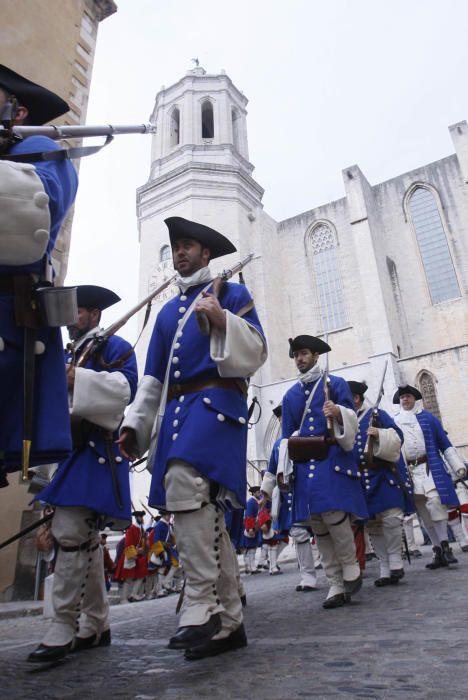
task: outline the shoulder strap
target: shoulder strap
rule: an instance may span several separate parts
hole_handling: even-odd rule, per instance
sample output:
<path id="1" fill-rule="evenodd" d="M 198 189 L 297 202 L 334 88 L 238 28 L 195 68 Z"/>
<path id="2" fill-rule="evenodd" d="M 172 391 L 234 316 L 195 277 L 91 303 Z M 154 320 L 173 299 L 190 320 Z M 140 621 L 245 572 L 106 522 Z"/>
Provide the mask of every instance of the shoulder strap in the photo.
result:
<path id="1" fill-rule="evenodd" d="M 323 380 L 323 376 L 321 376 L 317 381 L 308 398 L 305 405 L 300 425 L 298 430 L 298 434 L 300 434 L 304 422 L 309 408 L 313 398 L 319 385 L 322 381 Z"/>

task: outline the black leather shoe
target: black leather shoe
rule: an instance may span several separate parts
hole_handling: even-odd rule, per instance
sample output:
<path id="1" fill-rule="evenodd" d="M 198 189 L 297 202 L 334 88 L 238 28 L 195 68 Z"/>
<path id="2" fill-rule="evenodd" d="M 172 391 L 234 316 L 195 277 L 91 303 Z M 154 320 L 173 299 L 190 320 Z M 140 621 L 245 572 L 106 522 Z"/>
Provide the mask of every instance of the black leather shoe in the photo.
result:
<path id="1" fill-rule="evenodd" d="M 34 663 L 49 663 L 63 659 L 71 649 L 72 644 L 71 642 L 62 646 L 49 646 L 41 644 L 32 652 L 28 656 L 27 661 Z"/>
<path id="2" fill-rule="evenodd" d="M 357 578 L 351 581 L 344 581 L 345 593 L 349 596 L 353 595 L 359 591 L 362 585 L 362 576 L 360 573 Z"/>
<path id="3" fill-rule="evenodd" d="M 110 646 L 111 642 L 111 634 L 110 629 L 103 631 L 99 637 L 95 634 L 85 638 L 81 637 L 76 637 L 73 643 L 72 652 L 76 652 L 98 647 L 103 647 Z"/>
<path id="4" fill-rule="evenodd" d="M 218 640 L 211 639 L 203 644 L 189 648 L 185 652 L 185 658 L 188 660 L 198 660 L 207 657 L 215 656 L 227 652 L 242 648 L 247 646 L 247 639 L 244 627 L 242 623 L 239 628 L 232 632 L 228 637 Z"/>
<path id="5" fill-rule="evenodd" d="M 452 550 L 449 545 L 448 541 L 442 541 L 441 544 L 442 552 L 445 559 L 448 565 L 451 564 L 456 564 L 459 562 L 453 554 Z"/>
<path id="6" fill-rule="evenodd" d="M 444 567 L 449 566 L 442 551 L 441 547 L 435 546 L 433 549 L 433 557 L 432 561 L 428 564 L 426 566 L 427 569 L 434 570 Z"/>
<path id="7" fill-rule="evenodd" d="M 344 606 L 346 602 L 346 598 L 344 593 L 340 593 L 342 594 L 337 594 L 325 600 L 322 605 L 324 609 L 332 609 Z"/>
<path id="8" fill-rule="evenodd" d="M 382 577 L 374 581 L 374 585 L 377 587 L 383 587 L 387 586 L 391 584 L 391 580 L 390 577 Z"/>
<path id="9" fill-rule="evenodd" d="M 312 586 L 306 585 L 297 585 L 295 590 L 298 592 L 308 592 L 315 591 L 318 589 L 317 588 Z"/>
<path id="10" fill-rule="evenodd" d="M 399 569 L 390 570 L 390 579 L 392 584 L 396 584 L 405 576 L 405 572 L 403 568 Z"/>
<path id="11" fill-rule="evenodd" d="M 247 597 L 245 593 L 244 595 L 240 596 L 240 600 L 241 600 L 242 607 L 246 607 L 247 605 Z"/>
<path id="12" fill-rule="evenodd" d="M 205 623 L 201 625 L 180 627 L 174 636 L 169 639 L 168 649 L 187 649 L 204 644 L 208 641 L 221 630 L 221 618 L 219 613 L 214 615 Z"/>

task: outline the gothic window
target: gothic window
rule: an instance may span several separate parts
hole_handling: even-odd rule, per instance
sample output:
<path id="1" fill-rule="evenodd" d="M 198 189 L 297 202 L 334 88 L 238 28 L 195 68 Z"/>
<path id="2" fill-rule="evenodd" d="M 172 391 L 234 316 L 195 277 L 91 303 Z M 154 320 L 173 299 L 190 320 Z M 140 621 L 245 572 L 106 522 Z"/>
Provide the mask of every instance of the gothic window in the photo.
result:
<path id="1" fill-rule="evenodd" d="M 171 147 L 177 146 L 180 142 L 180 111 L 176 106 L 171 113 L 170 122 L 170 143 Z"/>
<path id="2" fill-rule="evenodd" d="M 233 108 L 231 112 L 232 124 L 233 144 L 236 150 L 240 151 L 240 146 L 241 142 L 240 135 L 240 122 L 239 113 Z"/>
<path id="3" fill-rule="evenodd" d="M 264 450 L 266 455 L 270 455 L 274 444 L 281 435 L 281 423 L 279 419 L 274 415 L 270 419 L 265 432 L 264 441 Z"/>
<path id="4" fill-rule="evenodd" d="M 307 243 L 309 249 L 312 253 L 312 259 L 315 276 L 318 299 L 322 324 L 322 333 L 341 328 L 347 325 L 347 317 L 338 254 L 338 246 L 335 232 L 328 223 L 319 223 L 311 231 L 308 236 Z"/>
<path id="5" fill-rule="evenodd" d="M 423 371 L 419 378 L 419 386 L 423 399 L 423 404 L 424 408 L 441 420 L 441 416 L 438 402 L 435 387 L 433 376 L 428 371 Z"/>
<path id="6" fill-rule="evenodd" d="M 161 266 L 162 268 L 166 268 L 170 263 L 172 259 L 172 255 L 170 246 L 169 245 L 165 245 L 161 248 L 160 253 L 160 260 Z"/>
<path id="7" fill-rule="evenodd" d="M 201 107 L 202 133 L 202 139 L 210 139 L 214 138 L 214 125 L 213 106 L 210 101 L 206 100 Z"/>
<path id="8" fill-rule="evenodd" d="M 434 304 L 447 300 L 460 297 L 460 291 L 456 275 L 438 205 L 432 192 L 427 187 L 417 187 L 409 197 L 409 207 L 432 302 Z"/>

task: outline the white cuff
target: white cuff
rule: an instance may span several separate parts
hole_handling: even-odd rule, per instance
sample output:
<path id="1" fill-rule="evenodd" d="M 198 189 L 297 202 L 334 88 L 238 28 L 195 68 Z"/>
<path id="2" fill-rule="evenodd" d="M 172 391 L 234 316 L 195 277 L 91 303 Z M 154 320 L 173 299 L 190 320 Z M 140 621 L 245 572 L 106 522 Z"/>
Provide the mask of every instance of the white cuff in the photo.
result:
<path id="1" fill-rule="evenodd" d="M 267 357 L 267 350 L 266 343 L 261 333 L 244 319 L 226 310 L 226 331 L 222 332 L 213 327 L 210 339 L 210 357 L 217 364 L 219 375 L 223 377 L 250 377 L 264 363 Z"/>
<path id="2" fill-rule="evenodd" d="M 333 419 L 333 424 L 335 437 L 338 444 L 343 450 L 348 452 L 352 450 L 354 445 L 356 434 L 358 430 L 358 420 L 355 411 L 337 404 L 340 410 L 343 424 L 342 425 L 335 419 Z"/>
<path id="3" fill-rule="evenodd" d="M 129 384 L 124 374 L 120 372 L 97 372 L 91 369 L 76 367 L 72 405 L 70 411 L 71 415 L 80 418 L 85 419 L 111 432 L 117 429 L 123 416 L 124 411 L 130 400 L 131 392 Z"/>
<path id="4" fill-rule="evenodd" d="M 374 448 L 373 453 L 376 458 L 391 462 L 395 462 L 399 459 L 401 448 L 401 441 L 396 431 L 392 428 L 383 429 L 379 427 L 379 437 L 374 443 Z"/>
<path id="5" fill-rule="evenodd" d="M 274 489 L 276 485 L 276 477 L 270 472 L 265 472 L 262 480 L 261 487 L 261 491 L 267 494 L 269 500 L 271 500 L 272 494 Z"/>
<path id="6" fill-rule="evenodd" d="M 451 446 L 444 451 L 443 455 L 445 460 L 449 466 L 451 471 L 455 478 L 459 479 L 465 476 L 467 472 L 466 467 L 463 461 L 455 448 Z"/>
<path id="7" fill-rule="evenodd" d="M 25 164 L 5 161 L 0 163 L 0 264 L 9 265 L 24 265 L 33 263 L 41 259 L 46 251 L 49 239 L 50 222 L 49 199 L 42 182 L 32 164 Z"/>
<path id="8" fill-rule="evenodd" d="M 134 430 L 136 434 L 138 456 L 143 455 L 149 447 L 151 435 L 159 407 L 162 390 L 162 384 L 154 377 L 150 375 L 144 375 L 141 380 L 138 387 L 137 393 L 133 402 L 123 421 L 122 428 L 130 428 Z"/>

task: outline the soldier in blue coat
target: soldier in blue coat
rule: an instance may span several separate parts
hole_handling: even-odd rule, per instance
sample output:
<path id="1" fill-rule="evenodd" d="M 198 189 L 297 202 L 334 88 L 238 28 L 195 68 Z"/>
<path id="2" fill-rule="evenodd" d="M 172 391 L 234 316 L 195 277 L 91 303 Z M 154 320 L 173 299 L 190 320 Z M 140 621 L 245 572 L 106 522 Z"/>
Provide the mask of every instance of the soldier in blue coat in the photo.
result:
<path id="1" fill-rule="evenodd" d="M 29 464 L 33 466 L 62 460 L 72 449 L 67 407 L 67 391 L 60 328 L 45 327 L 35 307 L 35 288 L 53 280 L 51 255 L 63 221 L 74 200 L 77 188 L 77 176 L 70 160 L 46 160 L 24 163 L 0 160 L 0 486 L 7 486 L 6 473 L 21 468 L 24 433 L 23 414 L 23 398 L 25 335 L 29 334 L 31 351 L 34 355 L 35 379 L 31 399 L 33 403 L 32 440 Z M 15 125 L 28 124 L 41 125 L 67 112 L 70 107 L 59 96 L 0 64 L 0 118 Z M 0 136 L 0 152 L 4 158 L 12 158 L 33 152 L 55 151 L 60 147 L 51 139 L 41 136 L 32 136 L 12 143 Z"/>
<path id="2" fill-rule="evenodd" d="M 378 408 L 378 424 L 374 425 L 373 409 L 364 396 L 368 387 L 364 382 L 349 381 L 348 385 L 352 393 L 359 424 L 359 428 L 354 449 L 355 458 L 361 466 L 363 486 L 369 514 L 369 521 L 367 525 L 374 549 L 380 563 L 380 576 L 374 583 L 378 588 L 391 584 L 397 584 L 404 575 L 402 556 L 402 526 L 404 515 L 412 511 L 411 498 L 411 481 L 401 453 L 403 434 L 386 412 Z M 365 453 L 365 448 L 369 437 L 373 438 L 371 462 Z"/>
<path id="3" fill-rule="evenodd" d="M 257 524 L 257 518 L 262 498 L 259 486 L 253 486 L 248 488 L 251 496 L 248 498 L 244 514 L 242 534 L 240 540 L 240 546 L 244 551 L 245 574 L 255 574 L 260 572 L 256 567 L 256 553 L 258 548 L 262 546 L 262 536 Z"/>
<path id="4" fill-rule="evenodd" d="M 327 597 L 323 604 L 326 609 L 344 605 L 347 599 L 361 587 L 361 577 L 350 520 L 351 514 L 363 520 L 367 517 L 367 509 L 361 483 L 361 473 L 353 453 L 354 440 L 357 430 L 357 420 L 350 391 L 344 379 L 329 376 L 330 399 L 326 398 L 323 373 L 317 363 L 320 354 L 330 351 L 329 345 L 315 336 L 302 335 L 290 340 L 290 354 L 299 370 L 299 381 L 285 393 L 282 403 L 282 441 L 279 454 L 278 477 L 283 480 L 293 475 L 293 522 L 311 526 L 316 537 L 325 573 L 330 585 Z M 320 445 L 320 438 L 313 447 L 305 446 L 308 455 L 295 461 L 288 458 L 288 438 L 295 437 L 331 438 L 326 420 L 332 423 L 334 438 L 327 446 Z M 267 493 L 272 483 L 268 477 L 261 485 Z"/>
<path id="5" fill-rule="evenodd" d="M 393 404 L 400 404 L 400 410 L 395 417 L 395 421 L 402 431 L 404 436 L 403 451 L 413 482 L 416 509 L 433 544 L 433 560 L 425 568 L 436 569 L 457 563 L 448 542 L 447 525 L 449 508 L 460 505 L 452 480 L 463 478 L 466 474 L 466 466 L 448 438 L 439 420 L 428 411 L 422 409 L 418 403 L 423 398 L 418 389 L 410 385 L 398 387 L 393 398 Z"/>
<path id="6" fill-rule="evenodd" d="M 157 433 L 157 443 L 149 458 L 153 471 L 148 504 L 155 507 L 165 507 L 175 514 L 174 524 L 179 551 L 186 575 L 185 600 L 177 632 L 170 640 L 168 648 L 185 650 L 185 658 L 194 660 L 244 646 L 246 641 L 233 552 L 225 526 L 222 510 L 245 506 L 247 421 L 246 381 L 266 360 L 266 343 L 252 300 L 245 286 L 225 282 L 218 297 L 211 293 L 212 277 L 208 264 L 210 260 L 235 251 L 234 246 L 223 235 L 204 225 L 178 217 L 167 219 L 175 270 L 179 273 L 177 295 L 163 306 L 157 318 L 149 346 L 145 370 L 133 405 L 125 419 L 121 435 L 121 448 L 125 456 L 141 455 L 149 447 L 154 425 Z M 197 320 L 201 316 L 209 320 L 209 334 L 202 334 Z"/>
<path id="7" fill-rule="evenodd" d="M 75 357 L 67 356 L 70 411 L 75 447 L 70 457 L 60 464 L 53 479 L 37 498 L 56 507 L 51 529 L 58 546 L 52 594 L 54 617 L 40 645 L 27 659 L 32 662 L 50 662 L 62 658 L 69 651 L 109 645 L 111 640 L 108 616 L 109 610 L 103 575 L 102 549 L 99 545 L 99 531 L 106 526 L 120 531 L 131 524 L 131 509 L 128 461 L 122 458 L 115 442 L 124 411 L 136 392 L 137 372 L 135 355 L 129 343 L 116 335 L 110 337 L 79 367 L 79 359 L 89 340 L 101 330 L 98 326 L 102 310 L 121 300 L 112 291 L 93 285 L 78 286 L 79 321 L 68 329 L 75 346 Z"/>

